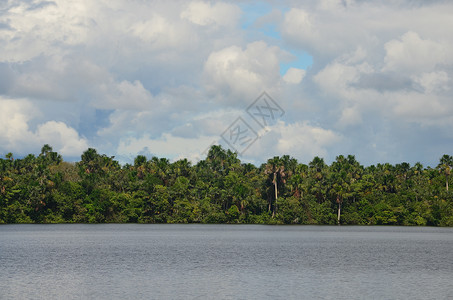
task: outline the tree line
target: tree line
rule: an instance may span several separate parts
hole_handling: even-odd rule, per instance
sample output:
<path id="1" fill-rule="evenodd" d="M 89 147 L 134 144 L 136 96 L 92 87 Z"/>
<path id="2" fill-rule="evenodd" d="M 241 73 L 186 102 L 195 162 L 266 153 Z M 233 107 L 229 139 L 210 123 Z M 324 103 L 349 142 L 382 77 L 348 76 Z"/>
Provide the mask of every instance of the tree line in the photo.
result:
<path id="1" fill-rule="evenodd" d="M 79 162 L 71 163 L 63 161 L 62 156 L 45 144 L 38 156 L 31 154 L 18 160 L 10 153 L 0 160 L 0 223 L 238 223 L 261 224 L 317 224 L 453 226 L 453 197 L 449 187 L 450 173 L 453 166 L 453 156 L 443 155 L 435 168 L 425 167 L 419 162 L 412 166 L 408 163 L 392 164 L 386 163 L 363 167 L 352 154 L 347 156 L 339 155 L 329 166 L 321 157 L 316 157 L 306 165 L 287 155 L 273 157 L 258 167 L 249 163 L 242 163 L 236 153 L 216 145 L 211 147 L 206 158 L 193 165 L 186 159 L 171 162 L 165 158 L 137 156 L 132 164 L 121 165 L 115 159 L 90 148 L 83 153 Z"/>

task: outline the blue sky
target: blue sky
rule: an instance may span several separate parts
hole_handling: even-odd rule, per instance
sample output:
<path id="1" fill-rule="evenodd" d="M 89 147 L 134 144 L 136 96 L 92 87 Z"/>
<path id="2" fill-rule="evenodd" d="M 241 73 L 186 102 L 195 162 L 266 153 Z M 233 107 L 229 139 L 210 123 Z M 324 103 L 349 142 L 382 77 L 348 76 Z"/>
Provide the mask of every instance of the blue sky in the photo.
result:
<path id="1" fill-rule="evenodd" d="M 43 144 L 49 144 L 68 160 L 78 160 L 85 149 L 93 147 L 124 162 L 130 162 L 139 154 L 177 159 L 185 157 L 195 162 L 204 158 L 203 151 L 213 142 L 229 147 L 221 135 L 240 117 L 260 137 L 241 154 L 241 160 L 258 164 L 276 155 L 289 154 L 305 164 L 318 155 L 330 162 L 338 155 L 354 154 L 362 164 L 417 162 L 434 167 L 443 154 L 452 154 L 453 144 L 453 18 L 453 4 L 443 1 L 398 1 L 394 4 L 374 1 L 335 0 L 309 1 L 127 1 L 121 0 L 72 2 L 64 0 L 46 1 L 26 1 L 12 0 L 0 4 L 0 157 L 11 151 L 17 157 L 39 152 Z M 286 113 L 264 129 L 245 111 L 265 90 Z"/>
<path id="2" fill-rule="evenodd" d="M 289 11 L 289 7 L 285 5 L 276 5 L 274 6 L 267 2 L 253 2 L 247 3 L 247 2 L 239 5 L 242 11 L 241 23 L 241 27 L 252 39 L 260 34 L 264 35 L 272 41 L 273 43 L 278 45 L 291 53 L 294 57 L 288 62 L 280 62 L 280 73 L 283 77 L 290 67 L 304 69 L 305 70 L 311 66 L 313 62 L 313 57 L 308 53 L 300 49 L 299 49 L 285 45 L 278 27 L 278 20 L 274 20 L 270 19 L 266 22 L 261 22 L 265 17 L 277 12 L 283 14 Z"/>

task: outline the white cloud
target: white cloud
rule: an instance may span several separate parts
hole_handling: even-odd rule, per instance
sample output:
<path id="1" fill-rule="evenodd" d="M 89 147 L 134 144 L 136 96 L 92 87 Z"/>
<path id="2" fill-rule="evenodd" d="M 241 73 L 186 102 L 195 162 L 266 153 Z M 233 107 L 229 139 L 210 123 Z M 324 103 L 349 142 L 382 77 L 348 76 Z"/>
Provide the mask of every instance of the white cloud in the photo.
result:
<path id="1" fill-rule="evenodd" d="M 100 152 L 114 152 L 118 147 L 134 156 L 145 147 L 158 149 L 157 154 L 167 157 L 196 153 L 183 150 L 192 143 L 208 145 L 225 130 L 264 89 L 286 110 L 284 123 L 276 126 L 247 151 L 244 158 L 259 163 L 272 156 L 290 153 L 309 161 L 316 154 L 333 159 L 341 150 L 363 151 L 365 160 L 374 161 L 377 152 L 383 160 L 396 157 L 395 153 L 411 153 L 420 160 L 426 160 L 426 153 L 448 152 L 453 145 L 450 141 L 453 110 L 452 94 L 453 62 L 453 5 L 445 0 L 426 3 L 403 0 L 393 3 L 342 0 L 266 2 L 264 11 L 250 11 L 262 3 L 214 1 L 182 1 L 100 0 L 71 2 L 60 0 L 54 2 L 10 0 L 2 6 L 0 13 L 0 90 L 1 95 L 0 130 L 1 150 L 24 153 L 38 151 L 45 139 L 65 153 L 73 154 L 87 145 L 97 146 Z M 288 53 L 307 53 L 313 57 L 313 65 L 304 70 L 296 62 L 281 76 L 282 61 L 287 65 L 294 56 Z M 417 136 L 419 140 L 430 139 L 416 151 L 404 143 L 402 137 Z M 361 150 L 364 139 L 375 146 L 374 151 Z"/>
<path id="2" fill-rule="evenodd" d="M 343 109 L 340 117 L 338 123 L 339 126 L 343 127 L 361 124 L 362 123 L 362 119 L 360 109 L 357 107 L 348 107 L 344 109 Z"/>
<path id="3" fill-rule="evenodd" d="M 293 8 L 285 14 L 284 19 L 282 25 L 282 32 L 285 37 L 291 41 L 298 44 L 307 45 L 312 44 L 317 39 L 320 34 L 318 30 L 314 20 L 313 20 L 315 16 L 303 9 L 297 8 Z"/>
<path id="4" fill-rule="evenodd" d="M 219 2 L 213 3 L 198 1 L 192 1 L 187 7 L 180 15 L 182 19 L 186 19 L 195 24 L 202 26 L 224 26 L 231 27 L 236 25 L 239 19 L 240 13 L 240 9 L 235 5 L 228 3 Z"/>
<path id="5" fill-rule="evenodd" d="M 85 1 L 70 2 L 63 0 L 56 0 L 52 2 L 12 2 L 11 8 L 4 14 L 0 15 L 0 22 L 6 22 L 12 29 L 0 37 L 0 41 L 5 42 L 4 46 L 0 47 L 0 55 L 3 60 L 11 62 L 21 62 L 29 60 L 44 53 L 47 55 L 64 52 L 64 47 L 78 45 L 86 41 L 88 32 L 87 15 L 87 7 Z"/>
<path id="6" fill-rule="evenodd" d="M 25 138 L 25 142 L 29 139 L 28 121 L 36 115 L 36 112 L 31 107 L 29 102 L 24 100 L 20 100 L 0 99 L 0 135 L 5 146 L 13 148 L 18 148 L 16 144 L 20 142 L 20 140 Z"/>
<path id="7" fill-rule="evenodd" d="M 416 32 L 410 31 L 402 35 L 401 39 L 395 39 L 388 42 L 384 45 L 386 51 L 386 55 L 384 60 L 385 64 L 382 71 L 403 71 L 410 72 L 431 71 L 438 65 L 443 64 L 443 65 L 453 63 L 453 56 L 452 52 L 453 48 L 449 45 L 445 43 L 433 41 L 429 39 L 422 39 Z"/>
<path id="8" fill-rule="evenodd" d="M 176 160 L 185 157 L 195 162 L 203 158 L 203 151 L 218 137 L 214 136 L 201 136 L 197 138 L 186 138 L 174 136 L 165 132 L 161 137 L 154 139 L 146 135 L 139 138 L 126 138 L 121 140 L 117 149 L 117 153 L 125 157 L 131 156 L 135 157 L 137 153 L 145 152 L 160 157 L 170 158 Z"/>
<path id="9" fill-rule="evenodd" d="M 451 115 L 453 115 L 453 105 L 450 97 L 446 97 L 438 96 L 434 97 L 428 94 L 422 94 L 415 92 L 407 92 L 405 93 L 400 93 L 393 98 L 394 106 L 393 110 L 395 117 L 408 122 L 418 123 L 425 126 L 440 125 L 440 124 L 444 125 L 453 126 Z"/>
<path id="10" fill-rule="evenodd" d="M 334 61 L 316 74 L 313 78 L 315 83 L 319 85 L 323 92 L 333 95 L 342 97 L 346 99 L 353 100 L 357 94 L 357 90 L 352 85 L 359 82 L 360 77 L 364 74 L 369 74 L 373 72 L 372 68 L 367 62 L 357 65 L 350 65 Z"/>
<path id="11" fill-rule="evenodd" d="M 385 54 L 382 50 L 382 44 L 395 39 L 408 32 L 416 32 L 425 39 L 434 41 L 443 44 L 451 44 L 451 28 L 453 28 L 453 19 L 450 17 L 453 9 L 450 3 L 444 2 L 420 4 L 415 4 L 410 1 L 401 1 L 383 4 L 375 1 L 309 1 L 305 3 L 298 3 L 284 15 L 284 20 L 281 24 L 282 37 L 288 42 L 313 55 L 319 60 L 330 60 L 359 46 L 373 55 L 368 58 L 371 62 L 379 60 Z"/>
<path id="12" fill-rule="evenodd" d="M 346 8 L 342 5 L 335 3 L 336 9 L 329 9 L 328 6 L 312 6 L 308 3 L 306 6 L 300 5 L 292 8 L 284 14 L 283 21 L 280 25 L 282 36 L 284 40 L 304 51 L 307 51 L 317 59 L 325 60 L 334 59 L 340 55 L 351 51 L 358 47 L 373 49 L 379 42 L 372 27 L 375 26 L 365 17 L 375 18 L 378 14 L 384 12 L 365 8 L 366 4 L 362 6 L 356 5 Z"/>
<path id="13" fill-rule="evenodd" d="M 306 73 L 306 71 L 302 69 L 294 68 L 289 68 L 288 70 L 283 77 L 283 80 L 288 83 L 293 84 L 299 84 L 303 79 Z"/>
<path id="14" fill-rule="evenodd" d="M 29 125 L 34 118 L 40 117 L 43 113 L 39 111 L 30 101 L 23 99 L 6 99 L 2 98 L 0 101 L 0 149 L 3 152 L 13 152 L 18 151 L 22 155 L 38 151 L 42 145 L 49 144 L 54 147 L 54 150 L 68 157 L 72 157 L 80 155 L 82 151 L 88 149 L 88 141 L 79 135 L 76 130 L 68 126 L 64 122 L 49 121 L 38 124 L 36 130 L 32 130 Z"/>
<path id="15" fill-rule="evenodd" d="M 196 40 L 196 36 L 186 27 L 166 17 L 154 13 L 146 20 L 142 20 L 131 25 L 130 30 L 132 34 L 141 40 L 152 50 L 158 50 L 173 49 L 177 47 L 187 47 Z"/>
<path id="16" fill-rule="evenodd" d="M 280 123 L 277 129 L 280 133 L 280 139 L 278 140 L 277 147 L 280 153 L 290 153 L 295 156 L 303 158 L 305 160 L 312 158 L 315 156 L 326 156 L 328 152 L 328 147 L 329 147 L 337 143 L 341 140 L 341 136 L 333 131 L 316 126 L 313 126 L 306 122 L 301 123 L 297 122 L 292 124 L 288 124 Z"/>
<path id="17" fill-rule="evenodd" d="M 73 157 L 81 155 L 88 147 L 88 143 L 85 139 L 80 137 L 76 130 L 68 126 L 62 122 L 49 121 L 45 123 L 38 126 L 37 130 L 35 135 L 40 144 L 49 144 L 53 146 L 55 150 L 64 156 Z"/>
<path id="18" fill-rule="evenodd" d="M 319 8 L 325 10 L 333 10 L 337 11 L 340 9 L 345 9 L 346 7 L 354 4 L 355 0 L 320 0 L 319 3 Z"/>
<path id="19" fill-rule="evenodd" d="M 241 159 L 257 163 L 261 163 L 274 156 L 290 155 L 302 162 L 308 162 L 315 156 L 324 156 L 328 155 L 330 149 L 336 144 L 340 142 L 343 138 L 338 132 L 318 126 L 310 124 L 309 121 L 288 123 L 281 120 L 266 130 L 260 132 L 260 138 L 245 151 Z"/>
<path id="20" fill-rule="evenodd" d="M 228 47 L 210 54 L 204 67 L 204 76 L 210 92 L 215 93 L 221 92 L 236 97 L 245 97 L 252 100 L 257 95 L 264 90 L 269 90 L 275 86 L 279 81 L 280 77 L 279 72 L 279 64 L 282 59 L 289 57 L 290 55 L 275 46 L 268 46 L 264 41 L 259 41 L 247 44 L 244 50 L 241 47 L 235 46 Z"/>
<path id="21" fill-rule="evenodd" d="M 451 81 L 448 74 L 444 71 L 439 71 L 437 72 L 433 72 L 423 73 L 417 76 L 413 76 L 412 78 L 416 84 L 423 88 L 426 93 L 440 92 L 449 90 L 451 85 Z"/>
<path id="22" fill-rule="evenodd" d="M 106 109 L 143 110 L 148 110 L 153 107 L 153 97 L 149 91 L 144 88 L 141 82 L 137 80 L 133 82 L 130 82 L 125 80 L 119 83 L 115 82 L 104 83 L 99 86 L 97 91 L 99 99 L 95 104 L 96 107 Z"/>

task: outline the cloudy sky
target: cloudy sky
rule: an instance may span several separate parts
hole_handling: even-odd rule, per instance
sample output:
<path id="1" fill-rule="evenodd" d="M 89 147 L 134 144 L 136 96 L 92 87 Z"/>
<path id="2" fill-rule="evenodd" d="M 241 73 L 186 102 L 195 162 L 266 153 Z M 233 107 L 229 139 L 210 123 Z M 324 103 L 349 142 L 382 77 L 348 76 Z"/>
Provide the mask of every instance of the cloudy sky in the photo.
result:
<path id="1" fill-rule="evenodd" d="M 453 3 L 449 1 L 356 1 L 352 0 L 300 1 L 224 1 L 61 0 L 8 0 L 0 2 L 0 157 L 11 151 L 16 157 L 39 152 L 43 144 L 49 144 L 68 160 L 78 160 L 83 150 L 92 147 L 123 162 L 130 162 L 139 154 L 175 159 L 186 157 L 195 162 L 204 158 L 206 149 L 215 142 L 225 146 L 226 130 L 240 118 L 260 137 L 241 154 L 240 159 L 258 164 L 273 156 L 288 154 L 306 164 L 318 155 L 330 163 L 339 154 L 354 154 L 362 164 L 418 162 L 435 167 L 443 154 L 453 154 Z M 284 112 L 263 128 L 245 111 L 265 91 Z"/>

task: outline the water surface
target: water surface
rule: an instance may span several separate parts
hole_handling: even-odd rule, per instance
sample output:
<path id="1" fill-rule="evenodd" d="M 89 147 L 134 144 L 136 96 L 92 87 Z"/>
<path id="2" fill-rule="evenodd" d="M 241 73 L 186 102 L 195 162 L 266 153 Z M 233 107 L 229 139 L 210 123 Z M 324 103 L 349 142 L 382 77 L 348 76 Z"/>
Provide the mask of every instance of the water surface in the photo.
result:
<path id="1" fill-rule="evenodd" d="M 0 225 L 0 299 L 451 299 L 453 292 L 453 228 L 405 227 L 269 226 L 251 225 L 148 225 L 126 224 L 92 225 L 61 224 L 57 225 Z"/>

